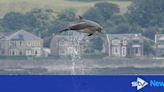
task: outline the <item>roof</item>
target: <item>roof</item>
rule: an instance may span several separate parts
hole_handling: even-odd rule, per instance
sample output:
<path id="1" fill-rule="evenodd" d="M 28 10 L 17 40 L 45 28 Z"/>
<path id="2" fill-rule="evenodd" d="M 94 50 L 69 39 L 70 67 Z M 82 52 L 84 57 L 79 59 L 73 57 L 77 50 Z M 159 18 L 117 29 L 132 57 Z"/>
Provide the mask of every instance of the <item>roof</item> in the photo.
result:
<path id="1" fill-rule="evenodd" d="M 20 30 L 6 37 L 7 40 L 43 40 L 41 38 L 29 32 L 22 30 Z"/>
<path id="2" fill-rule="evenodd" d="M 164 40 L 164 34 L 156 34 L 155 37 L 156 35 L 156 40 Z"/>
<path id="3" fill-rule="evenodd" d="M 0 39 L 2 39 L 12 34 L 12 32 L 0 32 Z"/>
<path id="4" fill-rule="evenodd" d="M 110 39 L 120 39 L 124 40 L 124 39 L 128 40 L 141 39 L 142 35 L 141 37 L 141 34 L 107 34 Z"/>

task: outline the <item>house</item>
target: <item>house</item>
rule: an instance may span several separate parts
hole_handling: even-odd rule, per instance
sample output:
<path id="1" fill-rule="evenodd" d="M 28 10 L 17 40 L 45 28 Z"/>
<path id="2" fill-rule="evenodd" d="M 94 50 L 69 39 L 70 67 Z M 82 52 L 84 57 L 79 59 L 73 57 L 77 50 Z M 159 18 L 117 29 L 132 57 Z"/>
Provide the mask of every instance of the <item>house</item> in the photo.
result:
<path id="1" fill-rule="evenodd" d="M 156 56 L 159 57 L 164 56 L 164 34 L 156 34 L 155 37 L 155 44 L 156 52 Z"/>
<path id="2" fill-rule="evenodd" d="M 5 47 L 4 49 L 5 45 L 5 43 L 4 45 L 5 41 L 3 39 L 7 36 L 11 35 L 13 33 L 9 32 L 0 32 L 0 56 L 3 56 L 4 54 Z"/>
<path id="3" fill-rule="evenodd" d="M 107 49 L 108 47 L 107 51 L 109 55 L 109 56 L 124 57 L 139 57 L 143 56 L 144 46 L 143 48 L 144 39 L 141 34 L 108 34 L 106 35 L 107 39 L 107 43 L 108 43 Z"/>
<path id="4" fill-rule="evenodd" d="M 80 54 L 80 55 L 84 53 L 84 46 L 83 42 L 84 44 L 83 38 L 83 34 L 81 34 L 74 32 L 67 32 L 64 34 L 59 34 L 61 35 L 55 34 L 53 34 L 53 36 L 51 40 L 50 47 L 51 51 L 51 55 L 56 56 L 63 56 L 61 55 L 65 56 L 69 54 Z"/>
<path id="5" fill-rule="evenodd" d="M 20 30 L 12 34 L 6 35 L 1 35 L 0 40 L 0 54 L 4 56 L 41 56 L 42 54 L 43 43 L 43 39 L 42 39 L 39 37 L 38 37 L 31 33 L 27 32 L 23 30 Z"/>

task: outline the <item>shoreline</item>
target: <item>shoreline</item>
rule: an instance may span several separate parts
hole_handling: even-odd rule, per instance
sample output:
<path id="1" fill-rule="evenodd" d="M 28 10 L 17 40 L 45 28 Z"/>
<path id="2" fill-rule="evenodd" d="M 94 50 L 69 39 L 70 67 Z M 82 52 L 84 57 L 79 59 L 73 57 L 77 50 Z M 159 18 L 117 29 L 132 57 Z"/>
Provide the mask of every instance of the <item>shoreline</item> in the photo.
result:
<path id="1" fill-rule="evenodd" d="M 144 69 L 160 69 L 158 68 L 164 69 L 164 61 L 162 60 L 156 60 L 148 58 L 132 58 L 134 59 L 128 58 L 113 58 L 107 57 L 109 58 L 97 59 L 81 59 L 80 61 L 78 60 L 74 62 L 74 67 L 72 67 L 72 61 L 68 59 L 51 59 L 33 60 L 18 60 L 20 61 L 12 60 L 0 60 L 0 69 L 3 70 L 9 70 L 14 71 L 14 70 L 18 71 L 31 69 L 45 69 L 49 72 L 58 71 L 70 71 L 74 69 L 77 70 L 84 69 L 88 70 L 97 69 L 120 69 L 127 68 Z"/>

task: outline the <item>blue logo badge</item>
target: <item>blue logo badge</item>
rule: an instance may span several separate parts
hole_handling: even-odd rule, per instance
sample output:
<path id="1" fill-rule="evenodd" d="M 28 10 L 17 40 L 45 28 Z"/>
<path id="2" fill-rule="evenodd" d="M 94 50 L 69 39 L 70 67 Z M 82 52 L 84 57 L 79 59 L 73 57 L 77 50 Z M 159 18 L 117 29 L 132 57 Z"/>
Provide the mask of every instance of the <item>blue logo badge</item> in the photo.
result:
<path id="1" fill-rule="evenodd" d="M 137 76 L 137 81 L 135 81 L 131 82 L 132 86 L 133 87 L 137 87 L 137 90 L 139 90 L 146 86 L 147 84 L 148 86 L 148 82 L 147 82 L 142 79 L 138 77 Z"/>

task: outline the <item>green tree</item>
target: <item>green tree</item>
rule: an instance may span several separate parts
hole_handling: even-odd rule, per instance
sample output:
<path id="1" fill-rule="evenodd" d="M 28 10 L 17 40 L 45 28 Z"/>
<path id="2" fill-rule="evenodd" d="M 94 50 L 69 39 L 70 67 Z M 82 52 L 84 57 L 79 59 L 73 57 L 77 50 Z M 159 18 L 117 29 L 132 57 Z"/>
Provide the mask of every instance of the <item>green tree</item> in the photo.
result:
<path id="1" fill-rule="evenodd" d="M 3 21 L 4 20 L 0 19 L 0 31 L 5 31 L 3 26 L 2 25 Z"/>
<path id="2" fill-rule="evenodd" d="M 131 26 L 127 23 L 122 23 L 118 24 L 118 25 L 114 27 L 114 29 L 111 33 L 121 34 L 122 33 L 132 33 Z"/>
<path id="3" fill-rule="evenodd" d="M 144 36 L 149 38 L 150 39 L 154 40 L 155 36 L 155 34 L 160 32 L 160 30 L 156 27 L 148 27 L 150 28 L 143 29 L 143 34 Z"/>
<path id="4" fill-rule="evenodd" d="M 104 18 L 101 14 L 101 12 L 97 9 L 93 7 L 89 9 L 85 12 L 84 17 L 88 19 L 92 20 L 99 23 L 103 21 L 104 19 Z"/>
<path id="5" fill-rule="evenodd" d="M 128 14 L 127 12 L 128 17 L 131 22 L 131 23 L 135 23 L 143 27 L 146 27 L 159 26 L 159 27 L 164 26 L 164 9 L 163 4 L 164 6 L 164 0 L 134 0 L 130 7 L 129 6 Z"/>
<path id="6" fill-rule="evenodd" d="M 127 17 L 123 16 L 125 15 L 118 14 L 114 14 L 113 17 L 112 15 L 109 22 L 114 25 L 117 25 L 121 23 L 128 23 L 128 21 Z"/>
<path id="7" fill-rule="evenodd" d="M 144 55 L 155 55 L 155 53 L 154 42 L 149 40 L 145 40 L 144 43 Z"/>
<path id="8" fill-rule="evenodd" d="M 26 20 L 26 25 L 25 29 L 30 30 L 36 34 L 41 34 L 41 36 L 44 40 L 44 45 L 45 47 L 49 47 L 50 41 L 52 34 L 49 29 L 50 29 L 50 28 L 56 19 L 55 14 L 54 16 L 54 11 L 51 9 L 39 9 L 35 8 L 37 9 L 32 9 L 31 11 L 26 13 L 25 15 L 26 19 L 25 22 Z M 54 24 L 53 26 L 55 26 Z"/>
<path id="9" fill-rule="evenodd" d="M 99 51 L 101 51 L 103 48 L 103 41 L 101 37 L 96 37 L 91 39 L 90 38 L 90 42 L 88 46 L 90 46 L 88 47 Z"/>
<path id="10" fill-rule="evenodd" d="M 24 18 L 25 20 L 25 18 L 23 14 L 16 12 L 12 12 L 8 13 L 3 17 L 2 22 L 2 26 L 3 26 L 5 30 L 13 30 L 11 31 L 15 30 L 18 30 L 23 28 L 25 24 Z"/>
<path id="11" fill-rule="evenodd" d="M 67 9 L 66 9 L 60 12 L 57 16 L 59 20 L 64 21 L 75 21 L 77 19 L 76 16 L 76 10 L 71 8 Z"/>
<path id="12" fill-rule="evenodd" d="M 110 31 L 108 32 L 116 34 L 131 33 L 142 33 L 142 31 L 140 27 L 138 26 L 127 23 L 121 23 L 117 25 L 114 25 L 112 26 Z"/>
<path id="13" fill-rule="evenodd" d="M 66 9 L 62 11 L 57 15 L 57 19 L 49 26 L 49 33 L 52 33 L 50 34 L 55 33 L 59 33 L 59 31 L 60 31 L 67 26 L 72 23 L 76 21 L 77 21 L 76 12 L 76 10 L 71 8 L 70 9 Z"/>
<path id="14" fill-rule="evenodd" d="M 26 13 L 26 26 L 27 24 L 28 28 L 32 28 L 35 32 L 36 33 L 40 32 L 42 35 L 44 37 L 48 35 L 48 29 L 51 24 L 55 21 L 55 18 L 53 10 L 49 9 L 44 9 L 46 10 L 40 9 L 34 9 L 31 11 Z"/>
<path id="15" fill-rule="evenodd" d="M 48 30 L 50 35 L 54 34 L 52 33 L 59 34 L 60 34 L 60 31 L 65 28 L 68 24 L 67 23 L 69 22 L 64 21 L 66 22 L 62 21 L 61 21 L 57 19 L 58 20 L 54 20 L 56 21 L 54 22 L 49 26 Z"/>
<path id="16" fill-rule="evenodd" d="M 84 13 L 84 16 L 87 18 L 97 22 L 102 23 L 107 22 L 113 14 L 118 13 L 119 13 L 120 10 L 119 9 L 117 5 L 115 4 L 110 3 L 106 2 L 100 2 L 102 3 L 97 3 L 93 6 L 95 7 L 90 8 L 89 10 Z"/>
<path id="17" fill-rule="evenodd" d="M 109 20 L 110 17 L 114 15 L 113 14 L 121 12 L 120 11 L 117 5 L 115 4 L 110 3 L 106 2 L 101 2 L 103 3 L 96 3 L 94 7 L 98 9 L 103 17 L 104 17 L 105 20 Z"/>

